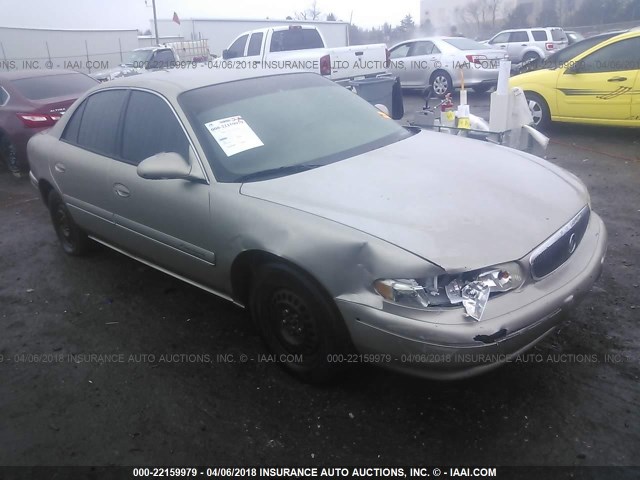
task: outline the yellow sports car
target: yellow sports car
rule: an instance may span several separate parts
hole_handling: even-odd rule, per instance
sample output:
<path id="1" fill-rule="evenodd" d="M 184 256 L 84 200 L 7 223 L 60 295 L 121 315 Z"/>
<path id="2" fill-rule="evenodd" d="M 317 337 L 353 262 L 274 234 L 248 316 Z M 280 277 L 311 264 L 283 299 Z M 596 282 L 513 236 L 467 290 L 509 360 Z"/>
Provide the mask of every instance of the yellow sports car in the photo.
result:
<path id="1" fill-rule="evenodd" d="M 564 62 L 545 65 L 542 69 L 518 75 L 510 79 L 510 86 L 522 88 L 529 103 L 536 127 L 541 128 L 547 127 L 552 121 L 634 127 L 640 127 L 640 31 L 630 31 L 605 40 Z"/>

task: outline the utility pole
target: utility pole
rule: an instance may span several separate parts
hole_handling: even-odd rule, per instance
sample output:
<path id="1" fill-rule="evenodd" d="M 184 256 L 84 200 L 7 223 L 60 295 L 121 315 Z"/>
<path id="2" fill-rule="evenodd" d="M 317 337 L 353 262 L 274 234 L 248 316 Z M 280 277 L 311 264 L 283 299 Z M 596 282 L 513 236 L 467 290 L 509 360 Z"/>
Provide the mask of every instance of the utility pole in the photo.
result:
<path id="1" fill-rule="evenodd" d="M 152 0 L 153 11 L 154 27 L 156 45 L 159 45 L 159 37 L 157 19 L 156 9 L 156 5 L 155 0 Z"/>

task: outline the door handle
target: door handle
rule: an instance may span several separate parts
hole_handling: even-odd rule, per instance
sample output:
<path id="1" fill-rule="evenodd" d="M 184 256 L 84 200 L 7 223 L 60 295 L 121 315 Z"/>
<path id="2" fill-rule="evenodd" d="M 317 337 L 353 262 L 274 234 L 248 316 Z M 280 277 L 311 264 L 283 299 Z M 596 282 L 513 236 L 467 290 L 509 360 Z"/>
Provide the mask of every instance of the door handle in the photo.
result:
<path id="1" fill-rule="evenodd" d="M 129 197 L 130 193 L 129 189 L 125 186 L 121 184 L 117 183 L 118 184 L 114 184 L 113 189 L 115 194 L 121 197 Z"/>
<path id="2" fill-rule="evenodd" d="M 528 44 L 521 44 L 522 47 L 524 47 L 528 46 Z"/>
<path id="3" fill-rule="evenodd" d="M 362 56 L 364 53 L 364 51 L 356 51 L 355 54 L 357 56 Z"/>
<path id="4" fill-rule="evenodd" d="M 65 173 L 66 169 L 65 165 L 59 162 L 55 164 L 54 169 L 59 173 Z"/>
<path id="5" fill-rule="evenodd" d="M 608 82 L 622 82 L 627 80 L 627 78 L 625 77 L 613 77 L 609 79 L 608 78 Z"/>

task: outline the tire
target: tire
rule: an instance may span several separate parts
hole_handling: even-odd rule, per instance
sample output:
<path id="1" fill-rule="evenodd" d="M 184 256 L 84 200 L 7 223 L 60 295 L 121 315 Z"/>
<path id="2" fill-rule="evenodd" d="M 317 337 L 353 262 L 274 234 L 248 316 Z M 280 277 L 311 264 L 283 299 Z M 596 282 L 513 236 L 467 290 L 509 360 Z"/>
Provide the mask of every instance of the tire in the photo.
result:
<path id="1" fill-rule="evenodd" d="M 349 335 L 337 308 L 324 292 L 306 275 L 287 265 L 274 263 L 264 265 L 258 270 L 251 293 L 250 308 L 252 316 L 269 350 L 276 355 L 280 365 L 287 371 L 307 383 L 325 383 L 335 379 L 344 369 L 344 362 L 332 362 L 328 355 L 348 353 L 351 349 Z"/>
<path id="2" fill-rule="evenodd" d="M 494 85 L 488 84 L 480 84 L 472 87 L 475 93 L 480 93 L 480 94 L 488 92 L 493 86 Z"/>
<path id="3" fill-rule="evenodd" d="M 438 96 L 442 98 L 448 93 L 453 93 L 453 84 L 451 76 L 447 72 L 443 70 L 438 70 L 433 73 L 430 79 L 430 83 L 432 90 L 433 94 Z"/>
<path id="4" fill-rule="evenodd" d="M 544 98 L 538 94 L 533 92 L 525 92 L 525 97 L 529 105 L 534 121 L 534 127 L 539 130 L 547 129 L 551 124 L 551 119 L 548 105 Z"/>
<path id="5" fill-rule="evenodd" d="M 533 62 L 531 63 L 537 62 L 541 59 L 540 55 L 534 52 L 528 52 L 523 56 L 522 63 L 524 63 L 529 61 Z"/>
<path id="6" fill-rule="evenodd" d="M 9 139 L 5 136 L 0 138 L 0 156 L 3 162 L 11 174 L 18 178 L 22 178 L 26 176 L 24 171 L 20 168 L 15 147 Z"/>
<path id="7" fill-rule="evenodd" d="M 68 255 L 77 256 L 81 256 L 89 252 L 91 248 L 91 241 L 83 230 L 78 227 L 73 220 L 66 206 L 57 192 L 52 190 L 49 194 L 48 199 L 48 204 L 54 229 L 57 235 L 63 249 Z"/>

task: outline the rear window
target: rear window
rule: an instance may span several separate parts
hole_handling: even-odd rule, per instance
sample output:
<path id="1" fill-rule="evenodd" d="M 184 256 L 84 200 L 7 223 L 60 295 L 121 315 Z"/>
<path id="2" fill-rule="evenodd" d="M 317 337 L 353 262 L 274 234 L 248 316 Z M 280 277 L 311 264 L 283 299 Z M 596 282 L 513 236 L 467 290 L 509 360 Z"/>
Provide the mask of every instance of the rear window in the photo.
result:
<path id="1" fill-rule="evenodd" d="M 196 133 L 218 181 L 237 182 L 248 176 L 254 176 L 280 169 L 306 166 L 315 167 L 337 162 L 381 147 L 411 136 L 409 132 L 394 121 L 384 116 L 374 107 L 347 89 L 314 74 L 292 74 L 250 79 L 205 87 L 183 93 L 178 99 Z M 272 177 L 284 174 L 275 172 Z"/>
<path id="2" fill-rule="evenodd" d="M 567 38 L 565 33 L 564 30 L 560 29 L 552 29 L 551 32 L 552 37 L 553 41 L 567 41 Z"/>
<path id="3" fill-rule="evenodd" d="M 77 73 L 41 76 L 12 80 L 12 85 L 25 97 L 31 100 L 39 100 L 49 98 L 79 96 L 91 88 L 96 85 L 97 81 L 83 74 Z"/>
<path id="4" fill-rule="evenodd" d="M 314 29 L 309 29 L 295 28 L 293 29 L 274 31 L 272 35 L 270 49 L 271 52 L 298 50 L 320 48 L 324 47 L 322 39 L 318 31 Z"/>
<path id="5" fill-rule="evenodd" d="M 444 42 L 460 50 L 468 51 L 469 50 L 476 50 L 491 49 L 488 46 L 467 38 L 459 37 L 455 38 L 442 39 Z"/>

